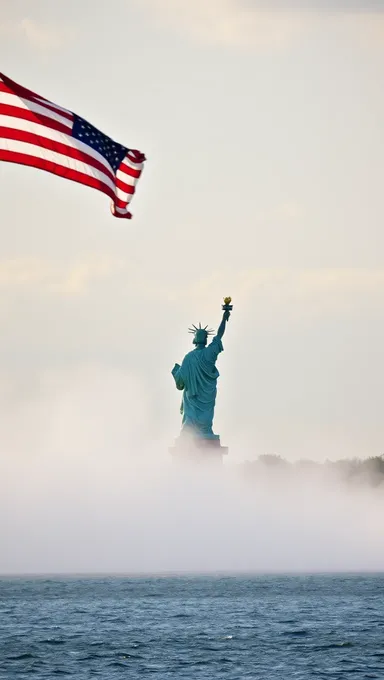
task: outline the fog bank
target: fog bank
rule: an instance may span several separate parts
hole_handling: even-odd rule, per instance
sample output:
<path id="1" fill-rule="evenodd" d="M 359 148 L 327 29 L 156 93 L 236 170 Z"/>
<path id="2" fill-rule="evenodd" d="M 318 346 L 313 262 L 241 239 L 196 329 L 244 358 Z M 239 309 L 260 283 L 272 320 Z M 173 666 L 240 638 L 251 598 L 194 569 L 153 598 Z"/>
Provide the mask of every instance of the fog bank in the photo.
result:
<path id="1" fill-rule="evenodd" d="M 250 476 L 248 468 L 228 458 L 222 468 L 179 466 L 173 464 L 167 449 L 173 442 L 168 434 L 152 436 L 144 391 L 127 376 L 82 372 L 78 379 L 50 376 L 45 379 L 39 396 L 17 401 L 17 407 L 3 405 L 4 425 L 1 432 L 0 505 L 0 572 L 9 574 L 36 573 L 83 573 L 254 572 L 382 570 L 384 566 L 384 549 L 381 518 L 384 510 L 384 489 L 361 483 L 348 486 L 336 473 L 321 474 L 305 467 L 297 467 L 294 474 L 283 466 L 276 472 L 262 466 Z"/>

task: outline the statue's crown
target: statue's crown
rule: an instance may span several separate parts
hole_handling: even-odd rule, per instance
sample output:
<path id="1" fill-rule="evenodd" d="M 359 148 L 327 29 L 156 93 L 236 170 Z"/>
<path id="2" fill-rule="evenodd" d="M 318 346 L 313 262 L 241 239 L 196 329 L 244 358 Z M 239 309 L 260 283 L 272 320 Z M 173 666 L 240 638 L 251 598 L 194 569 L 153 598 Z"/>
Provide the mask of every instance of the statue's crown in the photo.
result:
<path id="1" fill-rule="evenodd" d="M 192 328 L 188 328 L 190 334 L 191 332 L 194 336 L 194 344 L 202 344 L 206 343 L 208 336 L 214 334 L 214 331 L 210 329 L 206 326 L 202 329 L 200 322 L 198 327 L 192 324 Z"/>

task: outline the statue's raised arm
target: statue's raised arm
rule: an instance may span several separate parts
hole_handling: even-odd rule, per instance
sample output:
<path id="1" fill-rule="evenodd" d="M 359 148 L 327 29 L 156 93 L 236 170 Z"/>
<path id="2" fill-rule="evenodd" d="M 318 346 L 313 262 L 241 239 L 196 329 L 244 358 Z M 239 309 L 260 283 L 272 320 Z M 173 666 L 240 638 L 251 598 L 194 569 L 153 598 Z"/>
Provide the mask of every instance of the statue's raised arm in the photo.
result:
<path id="1" fill-rule="evenodd" d="M 224 334 L 226 328 L 226 324 L 229 319 L 231 311 L 232 311 L 233 307 L 231 304 L 231 299 L 230 297 L 226 297 L 225 299 L 224 297 L 224 304 L 222 308 L 224 312 L 223 315 L 222 320 L 219 326 L 217 333 L 217 337 L 221 340 Z"/>

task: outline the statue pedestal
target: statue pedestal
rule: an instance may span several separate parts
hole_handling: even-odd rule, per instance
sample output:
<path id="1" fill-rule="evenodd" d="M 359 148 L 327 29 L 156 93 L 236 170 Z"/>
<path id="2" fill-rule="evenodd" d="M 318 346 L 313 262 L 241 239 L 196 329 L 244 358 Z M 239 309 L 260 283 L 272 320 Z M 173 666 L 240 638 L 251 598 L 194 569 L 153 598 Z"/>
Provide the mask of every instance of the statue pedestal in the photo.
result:
<path id="1" fill-rule="evenodd" d="M 181 436 L 175 441 L 175 445 L 169 449 L 169 451 L 175 462 L 189 462 L 222 464 L 223 460 L 223 456 L 228 454 L 228 447 L 221 446 L 220 439 L 206 439 L 195 437 L 191 438 Z"/>

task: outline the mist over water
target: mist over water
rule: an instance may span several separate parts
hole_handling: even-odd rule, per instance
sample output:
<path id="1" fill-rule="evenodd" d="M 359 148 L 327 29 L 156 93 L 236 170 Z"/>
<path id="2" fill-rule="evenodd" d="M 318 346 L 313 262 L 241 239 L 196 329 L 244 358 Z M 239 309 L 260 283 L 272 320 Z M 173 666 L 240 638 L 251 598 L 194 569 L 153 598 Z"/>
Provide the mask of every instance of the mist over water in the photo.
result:
<path id="1" fill-rule="evenodd" d="M 84 369 L 76 372 L 47 374 L 41 378 L 38 392 L 2 399 L 3 419 L 0 443 L 0 573 L 84 573 L 255 572 L 382 570 L 384 566 L 384 546 L 382 538 L 382 519 L 384 508 L 384 490 L 361 484 L 351 487 L 334 474 L 304 469 L 271 471 L 266 469 L 251 478 L 238 461 L 249 456 L 237 450 L 235 426 L 228 439 L 231 443 L 230 453 L 223 468 L 180 466 L 173 464 L 167 449 L 173 442 L 169 433 L 151 429 L 151 416 L 145 389 L 136 380 L 117 372 Z"/>

